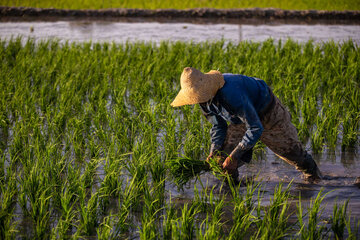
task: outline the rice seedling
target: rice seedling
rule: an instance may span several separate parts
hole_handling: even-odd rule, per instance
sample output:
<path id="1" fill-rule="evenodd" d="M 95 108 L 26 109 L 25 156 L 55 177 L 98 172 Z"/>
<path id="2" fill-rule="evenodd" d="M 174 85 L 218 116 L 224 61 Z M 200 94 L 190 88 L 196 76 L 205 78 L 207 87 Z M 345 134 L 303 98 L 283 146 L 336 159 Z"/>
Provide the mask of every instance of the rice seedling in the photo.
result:
<path id="1" fill-rule="evenodd" d="M 348 238 L 346 239 L 358 239 L 359 233 L 360 222 L 359 220 L 355 218 L 351 219 L 351 217 L 349 216 L 347 221 L 346 222 L 346 226 L 348 234 Z M 352 228 L 351 221 L 353 221 L 355 222 L 355 226 L 356 227 Z"/>
<path id="2" fill-rule="evenodd" d="M 336 240 L 337 239 L 343 239 L 344 237 L 344 231 L 346 227 L 347 216 L 347 212 L 348 202 L 350 201 L 346 201 L 342 206 L 335 204 L 333 210 L 333 215 L 331 219 L 331 228 L 334 234 Z"/>
<path id="3" fill-rule="evenodd" d="M 62 186 L 62 192 L 60 198 L 61 206 L 61 210 L 60 208 L 61 215 L 56 226 L 53 231 L 52 238 L 57 238 L 57 237 L 65 239 L 69 239 L 72 233 L 72 228 L 75 224 L 75 220 L 77 215 L 77 212 L 73 210 L 76 209 L 75 204 L 77 204 L 77 199 L 75 195 L 69 191 L 69 189 L 67 185 L 63 185 L 65 186 Z"/>
<path id="4" fill-rule="evenodd" d="M 103 221 L 97 229 L 97 238 L 100 239 L 110 239 L 111 237 L 112 228 L 111 223 L 111 216 L 106 216 Z"/>
<path id="5" fill-rule="evenodd" d="M 137 208 L 139 204 L 140 198 L 138 195 L 136 181 L 134 177 L 130 182 L 127 183 L 125 188 L 119 198 L 118 197 L 118 202 L 119 208 L 115 216 L 114 217 L 114 231 L 112 235 L 112 237 L 121 236 L 126 236 L 128 233 L 133 224 L 132 221 L 132 210 Z"/>
<path id="6" fill-rule="evenodd" d="M 147 188 L 144 195 L 144 204 L 142 217 L 141 222 L 142 222 L 141 227 L 139 230 L 140 234 L 140 239 L 155 239 L 159 238 L 159 233 L 157 229 L 157 225 L 159 225 L 159 217 L 161 210 L 162 212 L 162 207 L 160 203 L 161 201 L 160 199 Z M 159 196 L 162 197 L 164 196 Z"/>
<path id="7" fill-rule="evenodd" d="M 195 226 L 194 224 L 196 216 L 199 211 L 198 207 L 195 205 L 190 205 L 190 207 L 187 203 L 182 207 L 180 216 L 177 220 L 176 227 L 176 229 L 172 237 L 174 239 L 193 239 L 195 236 Z"/>
<path id="8" fill-rule="evenodd" d="M 106 213 L 110 204 L 110 198 L 114 197 L 114 198 L 119 196 L 119 191 L 121 187 L 122 182 L 118 180 L 119 178 L 118 176 L 121 171 L 121 166 L 119 170 L 114 167 L 115 164 L 111 166 L 108 168 L 110 169 L 106 169 L 106 174 L 101 183 L 101 185 L 99 189 L 99 194 L 100 194 L 99 198 L 100 204 L 100 208 L 103 213 Z"/>
<path id="9" fill-rule="evenodd" d="M 288 202 L 290 197 L 289 195 L 290 183 L 284 191 L 282 189 L 282 182 L 274 189 L 274 195 L 272 199 L 270 199 L 270 204 L 265 211 L 264 216 L 258 221 L 256 223 L 258 227 L 258 230 L 256 234 L 252 236 L 255 239 L 281 239 L 287 236 L 288 228 L 288 221 L 289 213 L 288 215 L 289 204 Z"/>
<path id="10" fill-rule="evenodd" d="M 194 204 L 201 208 L 198 209 L 206 212 L 206 218 L 202 222 L 199 227 L 197 233 L 197 239 L 219 239 L 223 236 L 224 232 L 223 227 L 226 221 L 223 217 L 224 212 L 224 208 L 226 204 L 225 199 L 225 195 L 217 197 L 215 196 L 214 191 L 215 187 L 213 187 L 208 195 L 207 193 L 208 189 L 206 188 L 203 189 L 201 199 L 198 197 L 199 193 L 195 193 L 195 199 Z"/>
<path id="11" fill-rule="evenodd" d="M 322 193 L 322 191 L 320 191 L 316 197 L 316 198 L 311 200 L 310 205 L 306 214 L 306 215 L 303 212 L 301 201 L 297 204 L 297 212 L 298 222 L 300 229 L 298 233 L 297 234 L 300 238 L 301 239 L 323 239 L 325 236 L 325 229 L 326 229 L 324 225 L 320 224 L 321 208 L 321 203 L 325 197 L 327 195 Z M 306 225 L 305 221 L 304 221 L 307 214 L 308 221 Z"/>
<path id="12" fill-rule="evenodd" d="M 98 213 L 97 215 L 99 201 L 98 203 L 98 192 L 93 193 L 86 203 L 86 188 L 84 185 L 80 193 L 79 200 L 79 208 L 80 220 L 78 225 L 77 226 L 77 231 L 74 236 L 82 237 L 95 235 L 96 229 L 99 223 L 98 220 Z"/>
<path id="13" fill-rule="evenodd" d="M 17 190 L 16 183 L 16 179 L 15 175 L 12 175 L 9 170 L 8 177 L 11 178 L 7 185 L 3 184 L 0 185 L 0 238 L 3 239 L 12 239 L 15 237 L 16 229 L 16 223 L 13 219 L 14 215 L 14 206 L 15 208 Z"/>
<path id="14" fill-rule="evenodd" d="M 257 236 L 320 237 L 325 231 L 318 216 L 322 195 L 316 199 L 306 215 L 302 213 L 301 199 L 298 206 L 299 228 L 298 234 L 286 224 L 289 201 L 293 200 L 281 186 L 277 187 L 269 206 L 263 207 L 262 182 L 245 181 L 247 186 L 236 184 L 223 172 L 214 159 L 206 163 L 210 142 L 209 134 L 210 124 L 202 117 L 198 106 L 175 109 L 168 105 L 178 90 L 178 75 L 184 66 L 193 66 L 202 70 L 218 69 L 224 72 L 234 72 L 263 78 L 290 110 L 303 142 L 311 141 L 311 150 L 320 152 L 328 147 L 333 148 L 341 144 L 343 148 L 358 147 L 359 126 L 358 87 L 360 50 L 353 42 L 315 44 L 311 42 L 301 45 L 290 40 L 276 43 L 272 39 L 261 43 L 242 42 L 238 44 L 221 42 L 207 43 L 162 43 L 158 45 L 143 43 L 112 44 L 108 43 L 61 43 L 53 40 L 38 42 L 17 38 L 5 42 L 0 40 L 0 162 L 1 236 L 17 237 L 27 233 L 27 238 L 79 238 L 83 237 L 114 238 L 232 238 L 253 238 Z M 193 197 L 188 202 L 179 204 L 171 199 L 174 183 L 180 190 L 189 182 L 197 184 Z M 223 185 L 220 196 L 211 186 L 202 184 L 200 175 L 210 170 Z M 28 232 L 23 234 L 14 213 L 14 205 L 20 210 L 20 217 L 31 223 Z M 334 211 L 334 228 L 340 233 L 344 227 L 342 217 L 349 213 Z M 349 236 L 357 236 L 353 229 L 347 217 L 346 226 Z M 259 143 L 257 147 L 259 152 L 265 148 Z M 273 232 L 266 229 L 269 225 L 274 226 Z M 230 217 L 225 213 L 230 208 Z"/>
<path id="15" fill-rule="evenodd" d="M 251 209 L 249 210 L 246 206 L 246 202 L 244 201 L 237 201 L 234 206 L 233 215 L 233 225 L 229 233 L 229 239 L 244 239 L 245 237 L 250 235 L 249 230 L 252 224 L 253 224 L 259 219 L 252 213 L 256 210 L 255 209 Z"/>
<path id="16" fill-rule="evenodd" d="M 198 160 L 190 158 L 186 156 L 182 156 L 184 157 L 172 158 L 174 159 L 168 159 L 166 163 L 172 177 L 172 179 L 176 184 L 180 188 L 190 180 L 202 172 L 208 169 L 209 169 L 209 167 L 207 163 L 203 160 Z"/>

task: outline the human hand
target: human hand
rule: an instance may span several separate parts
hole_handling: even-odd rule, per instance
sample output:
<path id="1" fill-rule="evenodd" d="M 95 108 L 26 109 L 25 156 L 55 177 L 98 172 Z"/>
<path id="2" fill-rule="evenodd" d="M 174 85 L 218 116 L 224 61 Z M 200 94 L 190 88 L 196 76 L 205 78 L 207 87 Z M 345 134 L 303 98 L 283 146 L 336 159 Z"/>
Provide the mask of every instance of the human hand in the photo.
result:
<path id="1" fill-rule="evenodd" d="M 213 153 L 215 152 L 211 152 L 208 156 L 206 160 L 206 162 L 209 162 L 211 158 L 213 158 L 215 154 Z"/>
<path id="2" fill-rule="evenodd" d="M 211 152 L 207 158 L 206 161 L 209 165 L 210 159 L 215 159 L 215 160 L 218 164 L 221 167 L 225 158 L 221 152 L 219 151 L 213 151 L 215 152 Z"/>
<path id="3" fill-rule="evenodd" d="M 228 172 L 232 172 L 236 170 L 238 166 L 238 161 L 241 161 L 241 156 L 242 156 L 244 152 L 242 149 L 242 145 L 240 143 L 231 153 L 225 160 L 223 164 L 222 165 L 223 169 L 227 171 Z"/>
<path id="4" fill-rule="evenodd" d="M 216 150 L 212 152 L 208 155 L 208 156 L 206 160 L 207 162 L 212 158 L 223 158 L 223 157 L 220 151 Z"/>
<path id="5" fill-rule="evenodd" d="M 236 170 L 237 166 L 237 163 L 235 159 L 234 160 L 230 154 L 225 160 L 222 165 L 222 168 L 227 171 L 232 171 Z"/>

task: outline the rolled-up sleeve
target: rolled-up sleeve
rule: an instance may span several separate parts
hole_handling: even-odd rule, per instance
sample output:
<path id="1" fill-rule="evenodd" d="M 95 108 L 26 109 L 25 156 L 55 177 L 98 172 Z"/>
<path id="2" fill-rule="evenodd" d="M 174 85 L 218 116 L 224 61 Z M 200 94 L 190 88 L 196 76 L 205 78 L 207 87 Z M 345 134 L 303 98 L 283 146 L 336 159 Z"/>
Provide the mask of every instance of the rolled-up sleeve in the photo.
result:
<path id="1" fill-rule="evenodd" d="M 203 113 L 206 118 L 212 125 L 212 127 L 210 131 L 211 143 L 210 152 L 221 149 L 224 143 L 226 137 L 227 131 L 227 122 L 220 116 L 210 112 L 204 106 L 200 105 Z"/>

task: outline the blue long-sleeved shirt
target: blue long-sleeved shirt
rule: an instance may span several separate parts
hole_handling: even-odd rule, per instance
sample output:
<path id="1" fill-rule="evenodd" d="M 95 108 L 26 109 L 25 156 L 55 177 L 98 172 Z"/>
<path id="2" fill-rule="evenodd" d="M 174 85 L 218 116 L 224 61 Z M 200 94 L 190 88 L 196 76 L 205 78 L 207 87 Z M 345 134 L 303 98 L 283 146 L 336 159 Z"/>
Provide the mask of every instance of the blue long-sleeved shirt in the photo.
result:
<path id="1" fill-rule="evenodd" d="M 228 74 L 223 74 L 225 82 L 224 86 L 220 89 L 218 91 L 214 97 L 206 103 L 199 104 L 206 118 L 213 125 L 210 131 L 211 141 L 211 151 L 218 150 L 221 148 L 225 140 L 227 129 L 227 121 L 236 124 L 244 123 L 247 129 L 245 134 L 239 144 L 244 151 L 253 147 L 260 137 L 263 131 L 263 127 L 259 115 L 266 107 L 270 102 L 271 98 L 271 94 L 267 85 L 263 80 L 242 75 Z"/>

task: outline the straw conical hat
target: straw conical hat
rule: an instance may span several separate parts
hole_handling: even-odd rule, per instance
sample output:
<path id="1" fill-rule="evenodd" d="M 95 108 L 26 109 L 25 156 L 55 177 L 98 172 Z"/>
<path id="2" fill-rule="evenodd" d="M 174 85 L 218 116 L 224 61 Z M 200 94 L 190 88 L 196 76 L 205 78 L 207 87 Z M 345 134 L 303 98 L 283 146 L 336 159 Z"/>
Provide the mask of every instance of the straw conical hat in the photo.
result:
<path id="1" fill-rule="evenodd" d="M 178 106 L 189 105 L 206 102 L 215 96 L 218 89 L 222 88 L 225 82 L 223 76 L 219 71 L 213 70 L 205 74 L 198 70 L 190 67 L 185 67 L 181 75 L 180 81 L 181 89 L 178 94 L 174 100 L 171 104 L 171 106 L 176 107 Z"/>

